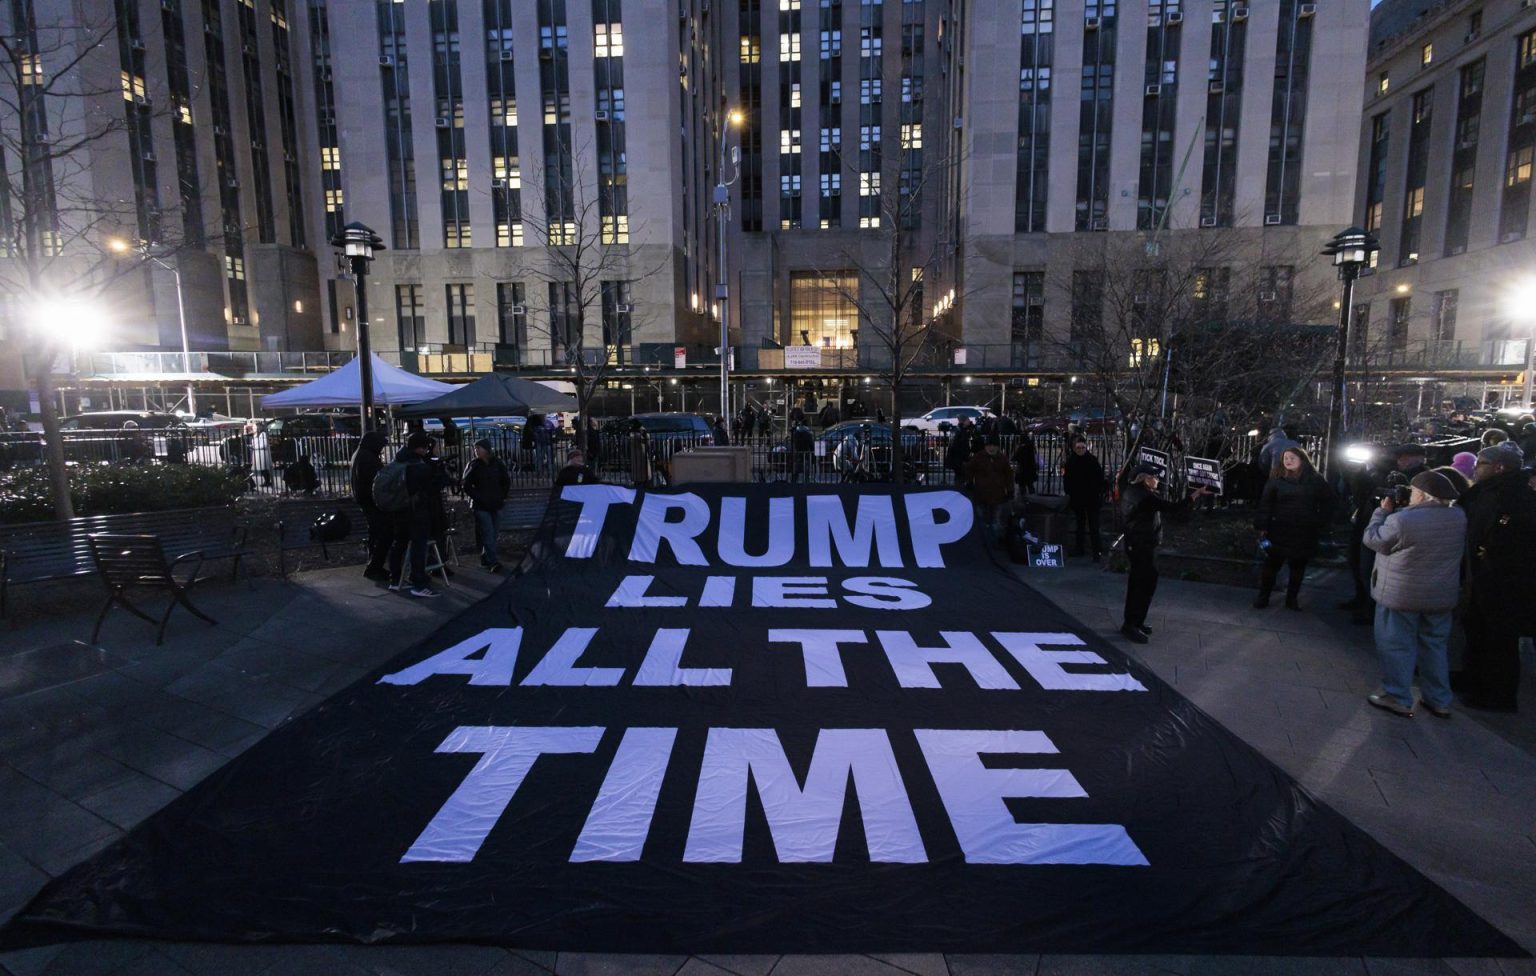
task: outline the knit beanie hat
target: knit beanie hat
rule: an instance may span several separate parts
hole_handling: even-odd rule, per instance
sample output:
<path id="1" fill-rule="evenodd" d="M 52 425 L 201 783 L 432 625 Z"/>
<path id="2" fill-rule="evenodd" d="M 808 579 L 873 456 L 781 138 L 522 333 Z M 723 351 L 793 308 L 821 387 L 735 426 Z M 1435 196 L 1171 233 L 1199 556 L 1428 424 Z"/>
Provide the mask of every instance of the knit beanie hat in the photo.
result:
<path id="1" fill-rule="evenodd" d="M 1454 485 L 1458 492 L 1463 492 L 1470 487 L 1472 480 L 1455 467 L 1449 466 L 1440 466 L 1432 470 L 1445 476 Z"/>
<path id="2" fill-rule="evenodd" d="M 489 452 L 493 452 L 493 446 L 491 441 L 487 438 L 483 438 L 476 441 L 474 445 L 477 448 L 482 448 Z"/>
<path id="3" fill-rule="evenodd" d="M 1475 467 L 1477 460 L 1477 455 L 1471 452 L 1460 452 L 1455 454 L 1451 462 L 1451 466 L 1469 480 L 1473 477 Z"/>
<path id="4" fill-rule="evenodd" d="M 1478 454 L 1478 461 L 1500 465 L 1510 468 L 1518 469 L 1522 466 L 1524 458 L 1521 449 L 1511 441 L 1505 441 L 1483 449 Z"/>
<path id="5" fill-rule="evenodd" d="M 1453 501 L 1459 497 L 1459 492 L 1454 484 L 1444 475 L 1434 470 L 1420 472 L 1411 479 L 1410 484 L 1415 488 L 1434 498 L 1446 501 Z"/>

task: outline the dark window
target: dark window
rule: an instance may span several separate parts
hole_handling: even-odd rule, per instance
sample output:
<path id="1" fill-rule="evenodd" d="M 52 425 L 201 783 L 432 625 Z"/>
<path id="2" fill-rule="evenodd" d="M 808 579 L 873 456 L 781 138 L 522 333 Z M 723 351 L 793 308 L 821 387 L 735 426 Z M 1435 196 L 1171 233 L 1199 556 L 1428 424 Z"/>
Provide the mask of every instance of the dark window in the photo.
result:
<path id="1" fill-rule="evenodd" d="M 475 329 L 474 288 L 472 284 L 450 284 L 445 285 L 447 306 L 448 340 L 449 344 L 459 346 L 473 346 L 476 340 Z"/>

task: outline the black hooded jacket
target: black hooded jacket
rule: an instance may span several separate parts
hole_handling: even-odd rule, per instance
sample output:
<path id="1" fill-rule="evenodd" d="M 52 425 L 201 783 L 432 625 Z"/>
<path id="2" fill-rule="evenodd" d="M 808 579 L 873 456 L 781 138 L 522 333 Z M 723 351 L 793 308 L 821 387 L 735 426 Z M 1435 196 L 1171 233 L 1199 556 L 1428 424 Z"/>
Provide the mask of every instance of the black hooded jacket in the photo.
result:
<path id="1" fill-rule="evenodd" d="M 360 506 L 367 510 L 375 507 L 372 494 L 373 483 L 383 464 L 380 454 L 387 444 L 387 439 L 384 434 L 378 431 L 368 431 L 363 436 L 351 462 L 351 483 L 353 496 Z"/>

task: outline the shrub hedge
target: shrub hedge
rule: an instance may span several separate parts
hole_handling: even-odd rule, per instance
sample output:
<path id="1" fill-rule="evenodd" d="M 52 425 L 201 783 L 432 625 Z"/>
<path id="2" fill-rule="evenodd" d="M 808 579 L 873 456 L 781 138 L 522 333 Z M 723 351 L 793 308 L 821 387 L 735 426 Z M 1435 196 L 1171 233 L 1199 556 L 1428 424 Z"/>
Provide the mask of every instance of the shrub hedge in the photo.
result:
<path id="1" fill-rule="evenodd" d="M 160 465 L 95 464 L 70 466 L 71 498 L 76 515 L 102 515 L 214 506 L 232 504 L 246 488 L 245 476 L 229 469 L 190 464 Z M 36 466 L 0 472 L 0 524 L 46 521 L 54 517 L 54 497 L 46 467 Z"/>

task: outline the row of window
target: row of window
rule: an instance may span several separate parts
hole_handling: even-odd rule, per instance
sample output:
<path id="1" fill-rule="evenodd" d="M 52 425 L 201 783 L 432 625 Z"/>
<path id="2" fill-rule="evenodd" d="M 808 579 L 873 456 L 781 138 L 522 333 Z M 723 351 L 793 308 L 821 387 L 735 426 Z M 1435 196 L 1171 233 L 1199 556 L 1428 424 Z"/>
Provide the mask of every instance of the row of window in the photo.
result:
<path id="1" fill-rule="evenodd" d="M 537 310 L 542 313 L 542 322 L 537 322 L 529 305 L 528 286 L 523 282 L 497 282 L 496 287 L 496 325 L 492 337 L 482 337 L 477 330 L 476 300 L 474 283 L 446 283 L 444 290 L 448 345 L 468 348 L 492 342 L 521 352 L 530 349 L 530 325 L 538 347 L 555 351 L 555 362 L 563 362 L 582 347 L 581 337 L 576 334 L 579 298 L 573 282 L 544 282 L 547 301 Z M 603 345 L 625 347 L 633 342 L 632 325 L 631 283 L 623 280 L 601 281 L 598 298 Z M 418 350 L 439 342 L 428 335 L 424 289 L 422 284 L 396 284 L 395 289 L 395 308 L 399 346 L 403 350 Z"/>
<path id="2" fill-rule="evenodd" d="M 1509 124 L 1500 191 L 1497 242 L 1504 243 L 1523 239 L 1528 231 L 1533 166 L 1536 162 L 1536 30 L 1518 37 Z M 1442 255 L 1451 256 L 1465 252 L 1469 243 L 1476 167 L 1484 105 L 1486 57 L 1461 66 L 1458 75 Z M 1430 176 L 1429 155 L 1432 142 L 1434 89 L 1432 85 L 1415 92 L 1410 100 L 1402 207 L 1396 259 L 1397 266 L 1413 265 L 1421 259 L 1425 199 Z M 1371 120 L 1364 200 L 1364 228 L 1375 233 L 1383 227 L 1391 135 L 1390 112 L 1381 112 Z"/>

